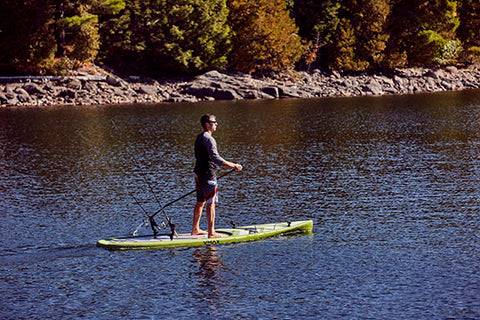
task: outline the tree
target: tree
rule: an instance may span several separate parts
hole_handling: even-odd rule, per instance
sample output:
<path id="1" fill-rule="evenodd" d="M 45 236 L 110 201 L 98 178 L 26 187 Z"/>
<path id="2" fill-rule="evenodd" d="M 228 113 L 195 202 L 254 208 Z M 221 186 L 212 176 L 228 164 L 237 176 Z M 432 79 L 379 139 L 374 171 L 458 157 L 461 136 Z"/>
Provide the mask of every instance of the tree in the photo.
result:
<path id="1" fill-rule="evenodd" d="M 347 14 L 350 19 L 354 31 L 355 37 L 354 51 L 357 62 L 357 69 L 362 70 L 379 67 L 383 61 L 384 53 L 389 36 L 386 31 L 386 22 L 391 8 L 388 0 L 354 0 L 348 2 L 348 7 Z"/>
<path id="2" fill-rule="evenodd" d="M 108 12 L 114 13 L 122 9 L 123 0 L 90 0 L 86 1 L 74 0 L 28 0 L 24 1 L 2 0 L 2 9 L 0 15 L 0 68 L 10 73 L 23 73 L 38 74 L 66 72 L 85 61 L 92 61 L 96 57 L 99 45 L 98 22 L 97 13 Z"/>
<path id="3" fill-rule="evenodd" d="M 234 35 L 232 39 L 232 50 L 229 56 L 229 64 L 232 69 L 244 72 L 259 72 L 278 71 L 293 68 L 294 64 L 298 61 L 302 52 L 302 48 L 300 38 L 298 35 L 298 29 L 287 11 L 284 0 L 259 0 L 255 1 L 243 0 L 228 0 L 228 6 L 230 10 L 229 19 L 229 23 Z"/>
<path id="4" fill-rule="evenodd" d="M 299 33 L 310 45 L 305 54 L 305 62 L 309 65 L 312 63 L 325 67 L 334 64 L 335 58 L 331 53 L 335 50 L 337 42 L 336 36 L 338 27 L 340 22 L 339 12 L 341 7 L 341 3 L 337 1 L 331 0 L 320 1 L 316 0 L 296 0 L 293 11 L 299 29 Z"/>
<path id="5" fill-rule="evenodd" d="M 457 1 L 439 0 L 397 0 L 394 4 L 391 18 L 389 22 L 390 41 L 387 45 L 387 57 L 386 64 L 392 67 L 406 65 L 441 65 L 454 62 L 460 50 L 458 39 L 456 39 L 456 30 L 459 24 L 459 19 L 457 13 Z"/>
<path id="6" fill-rule="evenodd" d="M 328 66 L 334 69 L 342 69 L 348 71 L 354 71 L 358 69 L 358 65 L 356 60 L 354 51 L 354 47 L 356 40 L 353 27 L 351 25 L 349 19 L 343 18 L 340 22 L 336 34 L 336 44 L 334 48 L 331 52 L 332 56 L 332 62 Z"/>
<path id="7" fill-rule="evenodd" d="M 126 3 L 122 0 L 55 0 L 55 18 L 57 45 L 57 58 L 63 58 L 72 61 L 73 64 L 80 64 L 86 61 L 93 61 L 97 56 L 100 44 L 99 23 L 98 14 L 110 15 L 117 13 L 124 9 Z"/>
<path id="8" fill-rule="evenodd" d="M 53 58 L 55 50 L 55 44 L 53 22 L 54 7 L 49 2 L 40 0 L 28 0 L 24 1 L 2 0 L 1 2 L 2 10 L 0 10 L 0 71 L 5 74 L 11 74 L 46 73 L 48 68 L 53 62 Z"/>
<path id="9" fill-rule="evenodd" d="M 477 0 L 461 0 L 459 3 L 458 13 L 459 11 L 460 24 L 457 33 L 458 38 L 462 41 L 464 50 L 461 57 L 463 61 L 480 63 L 480 34 L 479 30 L 480 22 L 480 2 Z"/>
<path id="10" fill-rule="evenodd" d="M 227 56 L 230 46 L 230 29 L 226 23 L 228 12 L 225 0 L 159 0 L 147 2 L 139 0 L 127 0 L 127 5 L 122 15 L 116 17 L 102 27 L 103 43 L 103 60 L 117 68 L 129 72 L 152 75 L 192 74 L 213 68 L 223 68 L 227 61 Z"/>

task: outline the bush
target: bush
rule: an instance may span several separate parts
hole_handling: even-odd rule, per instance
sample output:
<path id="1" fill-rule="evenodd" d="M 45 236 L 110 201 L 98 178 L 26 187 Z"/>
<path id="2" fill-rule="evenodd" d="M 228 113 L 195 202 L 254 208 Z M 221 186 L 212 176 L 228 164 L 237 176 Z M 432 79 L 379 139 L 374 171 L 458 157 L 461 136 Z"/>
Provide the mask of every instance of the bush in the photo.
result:
<path id="1" fill-rule="evenodd" d="M 462 51 L 459 56 L 459 61 L 462 62 L 470 64 L 480 64 L 480 47 L 476 46 L 472 46 L 467 49 Z"/>
<path id="2" fill-rule="evenodd" d="M 425 30 L 427 31 L 422 31 L 417 34 L 417 45 L 415 49 L 414 47 L 413 54 L 409 56 L 414 58 L 410 59 L 414 64 L 432 66 L 439 66 L 451 64 L 455 62 L 457 57 L 461 50 L 461 42 L 456 39 L 452 40 L 446 39 L 436 32 L 431 30 Z"/>

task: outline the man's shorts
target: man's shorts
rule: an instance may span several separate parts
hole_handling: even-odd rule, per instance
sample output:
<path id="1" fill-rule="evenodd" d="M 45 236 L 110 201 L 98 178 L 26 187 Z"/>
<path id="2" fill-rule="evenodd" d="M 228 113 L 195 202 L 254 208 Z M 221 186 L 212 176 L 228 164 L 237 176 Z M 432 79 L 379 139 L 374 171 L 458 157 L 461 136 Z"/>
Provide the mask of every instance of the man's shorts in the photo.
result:
<path id="1" fill-rule="evenodd" d="M 195 175 L 196 192 L 197 196 L 197 202 L 215 203 L 218 202 L 218 185 L 216 180 L 209 179 L 209 177 L 205 176 Z"/>

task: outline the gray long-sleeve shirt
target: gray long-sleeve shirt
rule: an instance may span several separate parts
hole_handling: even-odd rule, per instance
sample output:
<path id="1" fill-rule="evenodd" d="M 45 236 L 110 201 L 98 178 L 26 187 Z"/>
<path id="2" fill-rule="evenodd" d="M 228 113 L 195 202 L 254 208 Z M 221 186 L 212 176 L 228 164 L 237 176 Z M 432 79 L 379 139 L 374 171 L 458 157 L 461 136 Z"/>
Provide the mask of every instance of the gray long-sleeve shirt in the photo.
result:
<path id="1" fill-rule="evenodd" d="M 225 161 L 218 153 L 216 141 L 211 134 L 207 132 L 203 132 L 198 135 L 195 141 L 195 155 L 196 161 L 194 171 L 196 174 L 203 175 L 207 175 L 213 178 L 215 177 L 215 171 L 216 165 L 221 166 Z"/>

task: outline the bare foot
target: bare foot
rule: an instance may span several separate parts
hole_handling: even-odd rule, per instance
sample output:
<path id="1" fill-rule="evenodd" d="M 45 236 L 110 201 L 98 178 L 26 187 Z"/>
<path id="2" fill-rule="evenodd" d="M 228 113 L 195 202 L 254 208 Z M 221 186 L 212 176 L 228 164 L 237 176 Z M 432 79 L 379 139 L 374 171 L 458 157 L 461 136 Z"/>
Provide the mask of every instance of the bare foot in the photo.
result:
<path id="1" fill-rule="evenodd" d="M 208 234 L 206 230 L 205 232 L 204 230 L 199 229 L 197 230 L 192 230 L 191 235 L 206 235 Z"/>
<path id="2" fill-rule="evenodd" d="M 219 238 L 224 237 L 224 235 L 219 233 L 213 233 L 211 236 L 209 233 L 208 238 Z"/>

